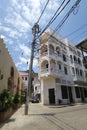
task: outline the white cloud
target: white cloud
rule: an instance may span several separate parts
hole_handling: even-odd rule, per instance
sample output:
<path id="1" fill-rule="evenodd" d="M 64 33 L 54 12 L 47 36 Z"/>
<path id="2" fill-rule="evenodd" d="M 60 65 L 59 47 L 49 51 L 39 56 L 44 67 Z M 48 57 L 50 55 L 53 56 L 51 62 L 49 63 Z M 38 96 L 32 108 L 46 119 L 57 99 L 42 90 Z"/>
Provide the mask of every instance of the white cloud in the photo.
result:
<path id="1" fill-rule="evenodd" d="M 2 39 L 5 39 L 5 36 L 3 35 L 0 36 Z"/>
<path id="2" fill-rule="evenodd" d="M 35 58 L 33 61 L 33 65 L 34 67 L 38 65 L 38 60 Z"/>
<path id="3" fill-rule="evenodd" d="M 21 36 L 21 32 L 20 34 L 17 30 L 14 30 L 11 28 L 4 26 L 0 26 L 0 29 L 4 31 L 8 34 L 10 34 L 8 36 L 12 38 L 20 37 Z"/>
<path id="4" fill-rule="evenodd" d="M 17 62 L 16 64 L 16 68 L 17 67 L 23 63 L 21 62 Z"/>
<path id="5" fill-rule="evenodd" d="M 54 11 L 55 11 L 59 6 L 58 0 L 53 1 L 55 0 L 50 0 L 48 7 L 49 10 Z"/>
<path id="6" fill-rule="evenodd" d="M 23 57 L 19 57 L 20 63 L 22 63 L 23 64 L 24 62 L 26 65 L 28 60 L 27 59 Z"/>
<path id="7" fill-rule="evenodd" d="M 24 56 L 28 56 L 29 57 L 31 52 L 30 48 L 23 44 L 19 44 L 19 49 L 21 49 Z"/>
<path id="8" fill-rule="evenodd" d="M 24 32 L 28 30 L 29 30 L 30 26 L 28 23 L 29 22 L 26 22 L 22 16 L 16 12 L 13 12 L 12 16 L 13 15 L 12 17 L 8 15 L 5 19 L 5 21 L 9 24 L 10 24 L 14 27 L 20 31 L 18 32 Z M 10 15 L 11 15 L 11 14 L 10 13 Z"/>
<path id="9" fill-rule="evenodd" d="M 41 13 L 44 8 L 45 5 L 47 1 L 45 0 L 15 0 L 11 0 L 9 6 L 8 5 L 6 15 L 4 19 L 4 24 L 3 22 L 1 23 L 0 21 L 0 29 L 4 32 L 5 36 L 5 40 L 7 40 L 7 44 L 8 42 L 11 46 L 13 43 L 14 47 L 11 48 L 15 50 L 12 50 L 12 53 L 17 51 L 17 54 L 19 54 L 18 51 L 23 53 L 23 55 L 19 56 L 15 53 L 15 57 L 14 58 L 17 56 L 18 61 L 16 64 L 17 67 L 25 65 L 25 66 L 27 65 L 27 61 L 30 62 L 30 57 L 31 51 L 29 47 L 22 43 L 26 43 L 26 40 L 27 42 L 29 37 L 30 39 L 28 40 L 31 40 L 31 36 L 30 38 L 29 31 L 31 35 L 32 30 L 31 29 L 36 21 L 37 21 L 40 16 Z M 55 12 L 59 5 L 58 2 L 58 0 L 50 0 L 50 1 L 45 11 L 43 16 L 41 18 L 40 23 L 39 21 L 40 26 L 41 28 L 43 24 L 45 26 L 52 16 L 53 13 Z M 39 64 L 38 63 L 37 59 L 34 59 L 33 64 L 34 68 L 35 67 Z M 15 46 L 15 43 L 16 43 L 17 46 Z M 17 60 L 13 60 L 16 61 L 17 61 Z M 12 40 L 13 38 L 13 42 Z M 23 44 L 20 44 L 21 43 Z"/>

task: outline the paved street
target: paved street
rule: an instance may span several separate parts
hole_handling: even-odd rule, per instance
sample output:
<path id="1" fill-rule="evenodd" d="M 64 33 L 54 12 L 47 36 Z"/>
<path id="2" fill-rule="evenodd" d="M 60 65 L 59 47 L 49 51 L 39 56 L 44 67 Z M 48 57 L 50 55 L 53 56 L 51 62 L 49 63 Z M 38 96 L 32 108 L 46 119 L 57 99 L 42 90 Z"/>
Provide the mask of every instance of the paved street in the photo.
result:
<path id="1" fill-rule="evenodd" d="M 4 123 L 1 123 L 0 125 L 0 129 L 3 130 L 87 130 L 87 104 L 78 104 L 74 106 L 44 106 L 40 104 L 30 104 L 29 113 L 26 117 L 26 115 L 24 115 L 24 105 L 13 114 L 11 118 Z"/>

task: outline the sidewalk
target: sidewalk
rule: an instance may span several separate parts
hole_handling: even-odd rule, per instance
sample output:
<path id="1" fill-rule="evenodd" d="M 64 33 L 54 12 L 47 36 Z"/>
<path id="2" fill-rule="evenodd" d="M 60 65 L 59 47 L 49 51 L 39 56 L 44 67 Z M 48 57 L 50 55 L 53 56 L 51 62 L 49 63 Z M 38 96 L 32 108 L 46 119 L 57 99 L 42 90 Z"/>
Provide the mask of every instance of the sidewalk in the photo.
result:
<path id="1" fill-rule="evenodd" d="M 21 105 L 23 106 L 17 110 L 11 117 L 12 118 L 10 118 L 5 122 L 0 124 L 0 129 L 3 130 L 45 130 L 43 127 L 44 123 L 46 125 L 46 129 L 49 130 L 48 126 L 49 126 L 43 117 L 41 116 L 43 112 L 43 108 L 41 111 L 41 108 L 44 107 L 40 104 L 33 104 L 31 105 L 30 103 L 29 113 L 28 115 L 24 115 L 25 107 L 25 105 Z M 40 106 L 42 107 L 39 107 Z"/>
<path id="2" fill-rule="evenodd" d="M 50 105 L 52 106 L 48 105 L 50 106 L 43 106 L 43 105 L 39 103 L 40 104 L 35 103 L 35 104 L 30 103 L 29 106 L 29 108 L 28 115 L 23 114 L 25 113 L 25 105 L 21 105 L 23 106 L 17 110 L 6 122 L 0 124 L 0 129 L 3 130 L 51 130 L 49 129 L 54 130 L 61 130 L 59 129 L 55 129 L 54 126 L 55 125 L 50 125 L 48 121 L 44 118 L 42 117 L 47 116 L 52 116 L 54 115 L 54 111 L 53 113 L 52 110 L 49 109 L 51 108 L 55 110 L 54 108 L 58 108 L 61 106 L 56 106 Z"/>
<path id="3" fill-rule="evenodd" d="M 21 105 L 23 106 L 17 110 L 5 123 L 1 123 L 0 126 L 0 130 L 87 130 L 87 122 L 86 124 L 87 118 L 87 104 L 81 105 L 83 104 L 78 104 L 74 106 L 66 106 L 68 107 L 61 106 L 63 107 L 55 106 L 44 106 L 40 104 L 34 103 L 35 104 L 30 103 L 29 106 L 29 113 L 28 115 L 24 115 L 25 107 L 25 105 Z"/>

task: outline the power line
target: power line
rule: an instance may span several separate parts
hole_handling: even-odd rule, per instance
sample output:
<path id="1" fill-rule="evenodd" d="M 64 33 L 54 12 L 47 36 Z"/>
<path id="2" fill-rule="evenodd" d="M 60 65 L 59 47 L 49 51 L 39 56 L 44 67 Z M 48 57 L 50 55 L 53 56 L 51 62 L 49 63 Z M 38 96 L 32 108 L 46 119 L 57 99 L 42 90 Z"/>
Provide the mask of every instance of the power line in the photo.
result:
<path id="1" fill-rule="evenodd" d="M 68 4 L 70 2 L 70 0 L 67 1 L 66 4 L 63 6 L 64 3 L 65 3 L 65 0 L 61 3 L 60 7 L 58 7 L 58 9 L 56 10 L 55 14 L 52 16 L 51 20 L 49 22 L 43 30 L 39 35 L 37 38 L 39 38 L 42 34 L 55 20 L 61 13 L 65 8 Z M 62 10 L 61 7 L 62 7 Z M 63 7 L 62 7 L 63 6 Z M 60 9 L 61 9 L 61 10 Z M 59 10 L 60 10 L 60 11 Z M 59 11 L 59 12 L 58 12 Z"/>
<path id="2" fill-rule="evenodd" d="M 87 33 L 87 30 L 85 30 L 85 31 L 80 33 L 80 34 L 76 36 L 72 39 L 70 40 L 72 41 L 78 38 L 78 37 L 82 37 L 81 36 L 85 34 L 83 33 Z"/>
<path id="3" fill-rule="evenodd" d="M 39 22 L 47 6 L 49 2 L 49 0 L 47 0 L 46 4 L 41 14 L 36 23 L 40 23 Z"/>
<path id="4" fill-rule="evenodd" d="M 46 26 L 40 34 L 36 39 L 38 39 L 42 34 L 50 26 L 50 24 L 52 24 L 56 18 L 58 17 L 59 14 L 64 10 L 64 9 L 70 1 L 70 0 L 67 1 L 66 4 L 63 6 L 64 3 L 65 3 L 66 0 L 63 0 L 63 2 L 61 4 L 58 8 Z M 38 19 L 38 22 L 39 22 L 39 19 Z M 63 8 L 61 9 L 61 7 Z M 60 12 L 58 12 L 60 10 Z M 48 3 L 48 2 L 47 2 Z M 47 5 L 47 4 L 46 4 Z M 63 6 L 63 7 L 62 7 Z M 61 10 L 60 9 L 61 9 Z"/>
<path id="5" fill-rule="evenodd" d="M 69 37 L 75 33 L 82 29 L 86 26 L 87 26 L 87 24 L 84 24 L 84 25 L 77 29 L 65 36 L 63 37 Z"/>
<path id="6" fill-rule="evenodd" d="M 70 15 L 75 9 L 79 4 L 81 0 L 77 0 L 75 3 L 68 12 L 58 25 L 56 27 L 53 33 L 53 34 L 60 29 L 67 19 Z"/>

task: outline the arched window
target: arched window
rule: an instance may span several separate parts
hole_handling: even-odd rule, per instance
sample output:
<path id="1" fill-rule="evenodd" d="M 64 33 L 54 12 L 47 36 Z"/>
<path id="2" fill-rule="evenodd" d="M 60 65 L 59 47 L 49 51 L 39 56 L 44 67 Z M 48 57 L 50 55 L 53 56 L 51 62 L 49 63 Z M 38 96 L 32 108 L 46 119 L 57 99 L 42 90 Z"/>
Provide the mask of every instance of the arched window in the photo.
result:
<path id="1" fill-rule="evenodd" d="M 49 66 L 49 65 L 47 60 L 44 60 L 41 64 L 41 68 L 42 70 L 50 67 Z"/>
<path id="2" fill-rule="evenodd" d="M 73 59 L 72 55 L 70 55 L 70 59 L 71 63 L 73 63 Z"/>
<path id="3" fill-rule="evenodd" d="M 74 57 L 74 61 L 76 64 L 77 60 L 76 56 L 74 56 Z"/>
<path id="4" fill-rule="evenodd" d="M 84 71 L 80 70 L 80 76 L 83 76 L 83 72 Z"/>
<path id="5" fill-rule="evenodd" d="M 67 62 L 66 61 L 66 56 L 67 55 L 63 54 L 63 61 Z"/>
<path id="6" fill-rule="evenodd" d="M 57 64 L 58 65 L 58 69 L 61 70 L 62 70 L 62 64 L 59 60 Z"/>
<path id="7" fill-rule="evenodd" d="M 54 46 L 50 44 L 49 46 L 50 52 L 50 53 L 54 53 Z"/>
<path id="8" fill-rule="evenodd" d="M 14 77 L 14 69 L 15 68 L 11 67 L 10 76 L 13 77 Z"/>
<path id="9" fill-rule="evenodd" d="M 64 71 L 67 76 L 68 72 L 68 71 L 66 66 L 64 66 Z"/>
<path id="10" fill-rule="evenodd" d="M 82 65 L 81 64 L 81 61 L 79 57 L 78 59 L 78 64 Z"/>
<path id="11" fill-rule="evenodd" d="M 60 54 L 60 48 L 58 47 L 56 47 L 56 51 L 59 56 Z"/>

